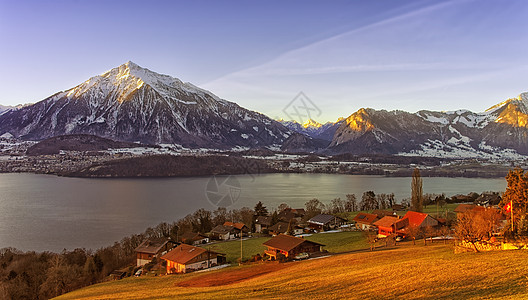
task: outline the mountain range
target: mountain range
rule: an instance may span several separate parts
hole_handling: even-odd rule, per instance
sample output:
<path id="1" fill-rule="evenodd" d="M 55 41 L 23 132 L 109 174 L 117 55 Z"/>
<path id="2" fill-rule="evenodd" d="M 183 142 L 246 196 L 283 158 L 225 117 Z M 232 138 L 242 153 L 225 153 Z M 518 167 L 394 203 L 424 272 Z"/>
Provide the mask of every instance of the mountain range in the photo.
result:
<path id="1" fill-rule="evenodd" d="M 231 149 L 235 147 L 280 149 L 291 152 L 318 152 L 328 154 L 350 153 L 355 154 L 375 153 L 445 157 L 475 157 L 497 159 L 505 158 L 512 159 L 528 154 L 528 93 L 522 93 L 518 97 L 508 99 L 480 113 L 464 110 L 441 112 L 423 110 L 415 113 L 362 108 L 345 118 L 323 124 L 310 119 L 302 124 L 293 121 L 273 120 L 263 114 L 246 109 L 232 102 L 220 98 L 210 92 L 170 76 L 157 73 L 128 62 L 65 91 L 59 92 L 34 104 L 15 107 L 0 107 L 0 136 L 7 133 L 17 138 L 28 140 L 40 140 L 56 136 L 72 134 L 89 134 L 120 141 L 156 144 L 177 144 L 191 148 Z"/>
<path id="2" fill-rule="evenodd" d="M 0 133 L 8 132 L 18 138 L 29 140 L 39 140 L 55 136 L 69 134 L 90 134 L 118 140 L 156 144 L 177 144 L 194 148 L 230 148 L 238 146 L 254 147 L 279 146 L 292 134 L 290 130 L 264 115 L 241 107 L 234 103 L 221 99 L 210 92 L 167 75 L 162 75 L 141 67 L 132 62 L 128 62 L 103 74 L 91 78 L 73 88 L 55 94 L 37 103 L 15 110 L 8 110 L 0 117 Z"/>

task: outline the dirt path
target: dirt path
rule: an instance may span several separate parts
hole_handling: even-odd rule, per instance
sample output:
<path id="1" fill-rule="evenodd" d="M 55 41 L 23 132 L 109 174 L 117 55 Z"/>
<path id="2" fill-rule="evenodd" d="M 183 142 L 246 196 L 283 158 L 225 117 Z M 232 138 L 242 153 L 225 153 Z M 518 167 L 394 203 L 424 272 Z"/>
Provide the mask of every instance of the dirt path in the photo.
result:
<path id="1" fill-rule="evenodd" d="M 216 272 L 207 273 L 197 277 L 177 283 L 176 286 L 181 287 L 209 287 L 233 284 L 274 272 L 288 267 L 292 264 L 267 263 L 260 264 L 233 270 L 224 270 L 220 273 Z"/>

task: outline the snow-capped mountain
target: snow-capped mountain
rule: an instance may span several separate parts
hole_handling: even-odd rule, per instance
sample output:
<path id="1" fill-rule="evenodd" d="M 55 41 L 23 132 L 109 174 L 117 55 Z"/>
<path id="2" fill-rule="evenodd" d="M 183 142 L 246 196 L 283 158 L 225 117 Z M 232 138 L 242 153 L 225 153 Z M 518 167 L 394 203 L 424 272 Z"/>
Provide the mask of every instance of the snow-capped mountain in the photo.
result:
<path id="1" fill-rule="evenodd" d="M 378 153 L 450 157 L 478 157 L 495 159 L 506 158 L 516 158 L 520 155 L 528 155 L 528 93 L 524 93 L 515 98 L 509 99 L 481 113 L 476 113 L 465 110 L 446 112 L 420 111 L 414 114 L 402 111 L 391 111 L 368 109 L 360 109 L 345 120 L 336 131 L 328 150 L 332 153 L 350 152 L 355 153 Z"/>
<path id="2" fill-rule="evenodd" d="M 0 105 L 0 115 L 13 108 L 12 106 L 6 106 Z"/>
<path id="3" fill-rule="evenodd" d="M 335 122 L 328 122 L 324 124 L 319 123 L 313 119 L 309 119 L 302 124 L 295 121 L 291 121 L 279 120 L 282 124 L 291 130 L 300 133 L 304 134 L 313 138 L 331 141 L 337 128 L 343 122 L 344 118 L 340 118 Z"/>
<path id="4" fill-rule="evenodd" d="M 281 124 L 262 114 L 243 108 L 232 102 L 226 101 L 207 91 L 168 75 L 162 75 L 141 67 L 130 61 L 98 76 L 93 77 L 73 88 L 60 92 L 32 105 L 15 110 L 6 111 L 0 118 L 0 135 L 8 132 L 16 137 L 31 140 L 38 140 L 65 134 L 91 134 L 122 141 L 138 141 L 146 143 L 174 143 L 189 147 L 227 148 L 238 146 L 247 147 L 279 145 L 293 133 Z"/>

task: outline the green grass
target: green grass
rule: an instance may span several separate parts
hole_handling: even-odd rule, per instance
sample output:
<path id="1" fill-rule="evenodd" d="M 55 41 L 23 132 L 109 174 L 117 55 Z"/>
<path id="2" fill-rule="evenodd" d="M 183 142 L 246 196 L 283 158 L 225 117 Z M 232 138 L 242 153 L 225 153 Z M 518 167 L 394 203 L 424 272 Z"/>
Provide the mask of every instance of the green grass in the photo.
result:
<path id="1" fill-rule="evenodd" d="M 410 243 L 405 243 L 395 248 L 375 251 L 337 255 L 326 258 L 283 264 L 287 267 L 257 276 L 250 276 L 236 283 L 197 287 L 177 287 L 178 282 L 187 281 L 203 282 L 208 278 L 228 278 L 241 270 L 258 272 L 264 264 L 228 268 L 211 272 L 155 277 L 126 278 L 122 280 L 94 285 L 62 296 L 57 299 L 249 299 L 427 299 L 528 299 L 528 251 L 503 251 L 480 253 L 465 253 L 455 254 L 452 246 L 440 243 L 424 246 L 420 243 L 415 246 Z"/>
<path id="2" fill-rule="evenodd" d="M 445 212 L 453 212 L 455 208 L 460 204 L 458 203 L 450 203 L 443 206 L 443 207 L 434 205 L 430 205 L 426 207 L 423 208 L 423 212 L 426 213 L 436 216 L 437 214 L 437 210 L 440 215 L 441 216 L 445 216 Z"/>
<path id="3" fill-rule="evenodd" d="M 233 241 L 221 242 L 209 245 L 203 247 L 214 251 L 226 254 L 226 258 L 229 263 L 236 263 L 240 256 L 240 251 L 241 245 L 240 240 L 235 240 Z M 250 238 L 242 241 L 242 246 L 243 260 L 248 260 L 253 256 L 257 254 L 262 254 L 267 248 L 261 244 L 265 242 L 270 239 L 267 237 L 262 237 L 258 238 Z"/>
<path id="4" fill-rule="evenodd" d="M 347 232 L 327 233 L 320 233 L 305 237 L 308 240 L 326 245 L 322 248 L 328 251 L 337 253 L 369 248 L 369 246 L 366 242 L 362 232 L 352 231 L 345 231 Z"/>
<path id="5" fill-rule="evenodd" d="M 325 245 L 324 249 L 330 252 L 345 252 L 355 250 L 368 248 L 368 245 L 365 241 L 361 232 L 353 232 L 321 233 L 303 237 L 308 240 L 320 243 Z M 232 240 L 234 241 L 221 242 L 203 247 L 214 251 L 226 254 L 226 258 L 229 263 L 236 263 L 240 257 L 240 240 Z M 263 253 L 267 248 L 261 245 L 272 237 L 260 237 L 258 238 L 250 238 L 243 241 L 243 259 L 246 260 L 257 254 L 263 255 Z"/>

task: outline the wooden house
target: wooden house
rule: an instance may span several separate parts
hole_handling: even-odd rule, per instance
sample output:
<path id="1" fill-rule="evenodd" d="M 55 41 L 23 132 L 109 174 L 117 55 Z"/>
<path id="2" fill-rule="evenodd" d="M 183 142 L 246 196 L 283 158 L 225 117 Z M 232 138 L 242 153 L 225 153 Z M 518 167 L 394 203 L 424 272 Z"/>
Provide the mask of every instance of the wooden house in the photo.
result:
<path id="1" fill-rule="evenodd" d="M 263 244 L 268 249 L 264 252 L 275 260 L 280 252 L 286 257 L 293 257 L 298 254 L 303 253 L 316 253 L 321 252 L 324 245 L 314 242 L 303 239 L 303 238 L 280 234 L 280 235 L 275 236 Z"/>
<path id="2" fill-rule="evenodd" d="M 365 213 L 361 212 L 356 215 L 353 219 L 354 222 L 355 220 L 356 228 L 359 230 L 369 230 L 374 227 L 373 223 L 378 220 L 378 216 L 374 214 Z"/>
<path id="3" fill-rule="evenodd" d="M 272 217 L 270 216 L 257 216 L 255 220 L 255 231 L 258 233 L 262 233 L 269 228 L 272 224 Z"/>
<path id="4" fill-rule="evenodd" d="M 395 225 L 398 221 L 400 219 L 396 216 L 386 216 L 373 223 L 378 229 L 378 237 L 386 237 L 396 232 L 396 228 Z"/>
<path id="5" fill-rule="evenodd" d="M 160 257 L 166 261 L 166 270 L 167 274 L 178 273 L 182 273 L 209 268 L 221 264 L 225 262 L 225 257 L 223 254 L 197 247 L 185 244 L 182 244 Z"/>
<path id="6" fill-rule="evenodd" d="M 278 214 L 278 219 L 283 222 L 289 223 L 292 221 L 297 222 L 295 223 L 300 223 L 305 214 L 305 210 L 301 208 L 299 209 L 286 208 Z"/>
<path id="7" fill-rule="evenodd" d="M 372 214 L 375 214 L 380 219 L 386 216 L 393 216 L 395 215 L 393 211 L 391 210 L 392 211 L 377 209 L 376 209 L 372 211 Z"/>
<path id="8" fill-rule="evenodd" d="M 239 234 L 241 231 L 243 234 L 247 234 L 250 231 L 248 226 L 247 226 L 243 223 L 236 223 L 227 221 L 222 225 L 227 226 L 231 226 L 238 230 Z"/>
<path id="9" fill-rule="evenodd" d="M 234 227 L 232 226 L 218 225 L 212 229 L 210 233 L 211 234 L 211 238 L 218 240 L 226 240 L 235 239 L 240 233 L 240 231 Z"/>
<path id="10" fill-rule="evenodd" d="M 286 234 L 290 231 L 295 235 L 299 235 L 303 233 L 305 229 L 301 227 L 294 224 L 292 224 L 284 222 L 278 222 L 269 228 L 269 234 L 273 235 Z"/>
<path id="11" fill-rule="evenodd" d="M 435 227 L 439 225 L 438 221 L 429 215 L 429 214 L 412 211 L 408 211 L 403 218 L 397 221 L 394 226 L 397 234 L 406 237 L 407 233 L 409 227 L 414 227 L 419 229 L 423 229 L 427 227 Z"/>
<path id="12" fill-rule="evenodd" d="M 171 250 L 177 243 L 167 238 L 161 237 L 163 238 L 152 239 L 148 239 L 143 242 L 135 249 L 136 255 L 136 262 L 138 267 L 146 264 L 152 261 L 154 258 L 164 254 Z"/>
<path id="13" fill-rule="evenodd" d="M 342 218 L 337 216 L 326 214 L 320 214 L 315 216 L 309 220 L 308 221 L 309 226 L 315 230 L 320 231 L 332 230 L 337 228 L 345 223 L 345 220 Z"/>
<path id="14" fill-rule="evenodd" d="M 180 241 L 183 243 L 191 245 L 196 245 L 205 244 L 209 242 L 209 238 L 206 236 L 199 233 L 189 232 L 187 232 L 181 236 Z"/>

